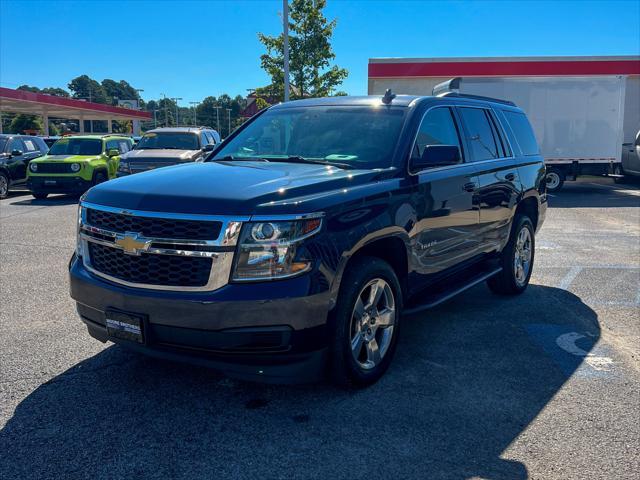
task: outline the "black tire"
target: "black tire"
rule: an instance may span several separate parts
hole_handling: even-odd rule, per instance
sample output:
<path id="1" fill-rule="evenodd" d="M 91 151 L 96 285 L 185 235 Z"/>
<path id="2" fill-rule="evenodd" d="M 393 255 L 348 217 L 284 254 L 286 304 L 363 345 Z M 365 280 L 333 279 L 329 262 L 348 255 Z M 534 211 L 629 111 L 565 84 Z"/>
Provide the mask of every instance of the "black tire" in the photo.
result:
<path id="1" fill-rule="evenodd" d="M 546 174 L 545 180 L 547 184 L 547 191 L 552 193 L 560 190 L 563 186 L 565 180 L 565 176 L 561 169 L 549 168 Z"/>
<path id="2" fill-rule="evenodd" d="M 361 257 L 352 261 L 348 266 L 348 270 L 343 278 L 336 307 L 330 321 L 330 340 L 329 375 L 333 382 L 341 386 L 361 388 L 375 383 L 385 373 L 391 362 L 396 349 L 400 327 L 400 316 L 402 309 L 402 293 L 400 284 L 394 271 L 388 263 L 376 257 Z M 380 349 L 381 357 L 376 365 L 365 369 L 354 356 L 351 345 L 353 328 L 359 326 L 351 321 L 357 322 L 354 311 L 359 296 L 368 285 L 376 279 L 382 279 L 386 285 L 384 295 L 386 300 L 389 290 L 392 294 L 394 303 L 394 319 L 389 341 L 385 340 L 386 328 L 376 326 L 373 335 L 378 348 L 377 334 L 380 334 L 380 345 L 386 345 L 384 352 Z M 366 332 L 362 331 L 363 341 L 363 353 L 366 357 L 370 343 L 363 338 Z M 366 326 L 366 321 L 360 324 Z"/>
<path id="3" fill-rule="evenodd" d="M 101 170 L 95 173 L 93 179 L 93 185 L 98 185 L 98 184 L 106 182 L 108 179 L 107 173 Z"/>
<path id="4" fill-rule="evenodd" d="M 490 278 L 487 282 L 490 289 L 495 293 L 503 295 L 516 295 L 522 293 L 528 286 L 534 264 L 535 256 L 535 231 L 532 223 L 528 216 L 521 214 L 517 214 L 514 219 L 509 240 L 500 255 L 500 262 L 502 269 L 500 273 Z M 523 279 L 518 280 L 518 273 L 516 272 L 515 261 L 518 239 L 523 229 L 527 229 L 530 240 L 530 259 L 526 273 Z"/>
<path id="5" fill-rule="evenodd" d="M 32 195 L 35 199 L 42 200 L 46 199 L 48 197 L 48 193 L 36 193 L 32 192 Z"/>
<path id="6" fill-rule="evenodd" d="M 7 198 L 9 190 L 10 180 L 9 182 L 9 177 L 4 173 L 0 172 L 0 199 L 2 199 Z"/>

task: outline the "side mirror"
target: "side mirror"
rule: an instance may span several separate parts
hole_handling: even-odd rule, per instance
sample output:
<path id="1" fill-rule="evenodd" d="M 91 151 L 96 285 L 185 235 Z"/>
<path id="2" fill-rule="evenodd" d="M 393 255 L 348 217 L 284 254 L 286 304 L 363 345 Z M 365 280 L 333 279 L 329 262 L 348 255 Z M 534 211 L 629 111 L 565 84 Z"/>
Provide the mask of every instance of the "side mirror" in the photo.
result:
<path id="1" fill-rule="evenodd" d="M 120 154 L 119 150 L 114 148 L 115 149 L 109 149 L 107 152 L 107 156 L 110 157 L 114 157 L 120 155 Z"/>
<path id="2" fill-rule="evenodd" d="M 16 149 L 17 150 L 12 150 L 11 155 L 14 156 L 19 156 L 23 155 L 23 151 Z"/>
<path id="3" fill-rule="evenodd" d="M 425 169 L 440 166 L 454 165 L 460 163 L 461 159 L 459 147 L 454 145 L 427 145 L 424 149 L 420 158 L 411 160 L 411 171 L 416 172 Z"/>
<path id="4" fill-rule="evenodd" d="M 214 150 L 215 146 L 214 144 L 208 144 L 203 147 L 203 151 L 208 152 L 210 152 Z"/>

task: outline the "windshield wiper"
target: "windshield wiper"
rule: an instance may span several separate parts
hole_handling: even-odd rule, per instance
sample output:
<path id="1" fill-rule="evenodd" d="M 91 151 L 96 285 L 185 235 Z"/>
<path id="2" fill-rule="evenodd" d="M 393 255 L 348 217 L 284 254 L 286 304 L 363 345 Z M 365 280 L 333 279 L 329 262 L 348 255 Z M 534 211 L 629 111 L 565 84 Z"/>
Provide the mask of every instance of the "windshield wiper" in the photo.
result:
<path id="1" fill-rule="evenodd" d="M 270 159 L 259 157 L 235 156 L 231 155 L 227 155 L 219 158 L 208 158 L 204 160 L 205 162 L 231 161 L 262 161 L 266 162 L 270 161 Z"/>
<path id="2" fill-rule="evenodd" d="M 299 163 L 310 164 L 317 164 L 322 165 L 333 166 L 344 169 L 350 169 L 354 166 L 344 163 L 336 162 L 319 159 L 313 159 L 295 155 L 285 157 L 263 157 L 265 160 L 273 162 Z"/>

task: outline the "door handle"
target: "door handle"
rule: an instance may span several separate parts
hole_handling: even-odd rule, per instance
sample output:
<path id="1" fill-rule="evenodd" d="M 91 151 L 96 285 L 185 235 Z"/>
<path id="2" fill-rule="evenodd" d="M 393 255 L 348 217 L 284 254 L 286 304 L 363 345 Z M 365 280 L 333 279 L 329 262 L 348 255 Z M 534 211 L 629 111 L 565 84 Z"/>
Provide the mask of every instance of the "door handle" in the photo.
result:
<path id="1" fill-rule="evenodd" d="M 476 183 L 472 182 L 468 182 L 463 185 L 463 190 L 469 192 L 474 192 L 477 188 L 477 187 Z"/>
<path id="2" fill-rule="evenodd" d="M 517 178 L 516 177 L 515 173 L 509 173 L 505 175 L 505 179 L 508 181 L 513 181 Z"/>

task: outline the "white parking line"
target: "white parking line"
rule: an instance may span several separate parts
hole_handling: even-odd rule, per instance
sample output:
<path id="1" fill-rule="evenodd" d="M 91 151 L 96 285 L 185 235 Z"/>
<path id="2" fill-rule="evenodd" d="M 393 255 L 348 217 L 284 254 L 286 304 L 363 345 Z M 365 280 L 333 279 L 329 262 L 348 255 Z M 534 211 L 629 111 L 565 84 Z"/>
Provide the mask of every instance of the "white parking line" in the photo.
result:
<path id="1" fill-rule="evenodd" d="M 558 285 L 558 288 L 565 290 L 569 289 L 568 288 L 577 276 L 582 270 L 582 267 L 572 267 L 567 273 Z"/>

